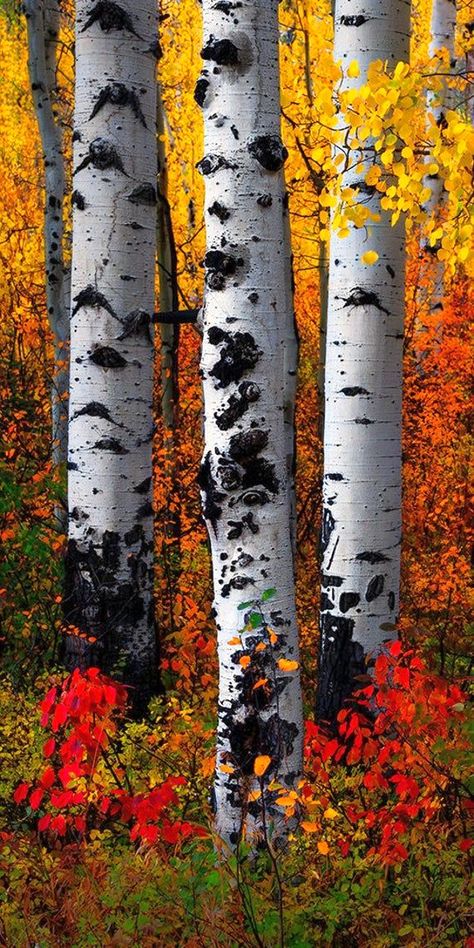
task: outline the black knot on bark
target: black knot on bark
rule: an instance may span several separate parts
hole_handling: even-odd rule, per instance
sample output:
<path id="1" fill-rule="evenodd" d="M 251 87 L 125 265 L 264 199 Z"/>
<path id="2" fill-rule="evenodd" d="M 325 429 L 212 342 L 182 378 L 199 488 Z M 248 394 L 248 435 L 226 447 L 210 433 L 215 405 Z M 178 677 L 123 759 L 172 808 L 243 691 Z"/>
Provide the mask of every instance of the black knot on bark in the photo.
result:
<path id="1" fill-rule="evenodd" d="M 212 289 L 217 290 L 221 290 L 225 288 L 226 277 L 235 274 L 237 267 L 237 259 L 231 255 L 219 250 L 212 250 L 207 252 L 204 259 L 204 263 L 206 270 L 206 281 L 208 286 Z"/>
<path id="2" fill-rule="evenodd" d="M 220 353 L 219 359 L 210 371 L 210 375 L 218 380 L 219 386 L 223 388 L 232 382 L 239 382 L 246 369 L 255 367 L 262 353 L 256 344 L 253 336 L 249 333 L 236 333 L 232 336 L 225 332 L 219 341 L 226 342 Z M 212 344 L 217 344 L 217 336 L 209 337 Z M 218 332 L 222 332 L 218 327 L 214 327 Z"/>
<path id="3" fill-rule="evenodd" d="M 341 16 L 340 21 L 341 25 L 358 27 L 362 25 L 370 19 L 370 18 L 360 14 L 358 15 L 353 15 Z"/>
<path id="4" fill-rule="evenodd" d="M 209 154 L 204 157 L 196 166 L 199 172 L 204 176 L 213 174 L 221 169 L 228 169 L 235 170 L 238 166 L 234 163 L 228 161 L 224 156 L 215 154 Z"/>
<path id="5" fill-rule="evenodd" d="M 108 346 L 98 346 L 91 354 L 90 359 L 93 363 L 104 368 L 117 368 L 127 366 L 127 360 L 116 350 L 112 347 Z"/>
<path id="6" fill-rule="evenodd" d="M 93 449 L 96 449 L 110 452 L 119 455 L 125 455 L 129 453 L 127 449 L 123 446 L 119 440 L 115 438 L 105 438 L 98 441 L 93 445 Z"/>
<path id="7" fill-rule="evenodd" d="M 207 90 L 209 86 L 209 82 L 205 77 L 201 77 L 197 80 L 194 92 L 194 98 L 196 102 L 201 108 L 204 106 Z"/>
<path id="8" fill-rule="evenodd" d="M 230 218 L 230 212 L 223 204 L 216 200 L 208 209 L 208 213 L 211 215 L 215 215 L 222 224 Z"/>
<path id="9" fill-rule="evenodd" d="M 129 13 L 112 0 L 100 0 L 95 5 L 88 13 L 88 18 L 81 32 L 85 31 L 97 21 L 102 31 L 109 32 L 113 30 L 127 31 L 138 37 L 134 28 L 132 19 Z"/>
<path id="10" fill-rule="evenodd" d="M 145 310 L 134 310 L 126 316 L 123 322 L 123 330 L 117 338 L 119 340 L 123 340 L 132 335 L 143 335 L 147 340 L 151 342 L 150 327 L 150 316 Z"/>
<path id="11" fill-rule="evenodd" d="M 201 52 L 201 56 L 204 60 L 213 61 L 218 65 L 227 66 L 235 66 L 239 64 L 239 52 L 234 43 L 227 38 L 219 40 L 212 35 Z"/>
<path id="12" fill-rule="evenodd" d="M 254 428 L 246 431 L 240 432 L 232 436 L 229 443 L 229 454 L 232 459 L 242 463 L 254 457 L 268 445 L 268 433 L 261 429 Z"/>
<path id="13" fill-rule="evenodd" d="M 277 172 L 282 168 L 288 156 L 288 152 L 286 148 L 283 144 L 279 136 L 273 135 L 259 136 L 249 143 L 248 148 L 250 155 L 258 161 L 265 170 L 272 172 Z"/>
<path id="14" fill-rule="evenodd" d="M 121 107 L 128 106 L 132 109 L 133 113 L 143 126 L 147 128 L 146 123 L 137 94 L 133 89 L 129 89 L 124 83 L 115 82 L 105 86 L 101 91 L 93 107 L 89 120 L 95 117 L 100 110 L 108 103 Z"/>
<path id="15" fill-rule="evenodd" d="M 81 307 L 92 307 L 101 308 L 107 311 L 111 315 L 116 318 L 116 314 L 104 294 L 100 292 L 92 285 L 88 285 L 75 296 L 73 300 L 76 304 L 72 311 L 72 317 L 76 314 Z"/>
<path id="16" fill-rule="evenodd" d="M 71 202 L 73 206 L 77 207 L 78 210 L 84 210 L 86 206 L 84 197 L 81 192 L 76 189 L 72 192 L 71 198 Z"/>
<path id="17" fill-rule="evenodd" d="M 130 202 L 137 205 L 141 205 L 152 206 L 156 204 L 157 200 L 156 190 L 153 184 L 145 182 L 145 183 L 139 185 L 126 197 Z"/>
<path id="18" fill-rule="evenodd" d="M 99 170 L 103 170 L 114 169 L 126 175 L 122 160 L 114 144 L 110 141 L 102 137 L 98 137 L 91 142 L 89 146 L 89 153 L 83 160 L 75 170 L 74 174 L 76 174 L 90 165 Z"/>

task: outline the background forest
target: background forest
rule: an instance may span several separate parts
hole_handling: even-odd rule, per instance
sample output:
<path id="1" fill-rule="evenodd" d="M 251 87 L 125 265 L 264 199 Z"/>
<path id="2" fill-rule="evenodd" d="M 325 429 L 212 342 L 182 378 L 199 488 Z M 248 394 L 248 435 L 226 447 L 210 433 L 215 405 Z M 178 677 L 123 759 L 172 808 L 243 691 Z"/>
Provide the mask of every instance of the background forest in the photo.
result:
<path id="1" fill-rule="evenodd" d="M 305 722 L 304 775 L 295 788 L 277 787 L 276 803 L 289 830 L 289 844 L 280 852 L 267 835 L 257 855 L 244 839 L 226 860 L 216 861 L 212 810 L 218 683 L 210 551 L 197 477 L 203 452 L 201 340 L 195 317 L 203 301 L 205 274 L 204 179 L 197 166 L 204 156 L 203 122 L 196 85 L 202 66 L 202 7 L 196 0 L 162 0 L 159 19 L 158 240 L 155 310 L 186 315 L 157 324 L 153 435 L 155 600 L 161 682 L 145 713 L 128 713 L 121 675 L 107 677 L 94 668 L 66 677 L 63 658 L 97 643 L 64 613 L 66 471 L 51 436 L 51 384 L 59 384 L 45 294 L 45 172 L 28 64 L 28 39 L 24 13 L 13 1 L 1 0 L 0 153 L 0 420 L 2 435 L 0 481 L 0 943 L 9 946 L 295 946 L 474 946 L 470 893 L 472 866 L 472 725 L 467 694 L 472 668 L 472 588 L 469 584 L 472 535 L 468 522 L 472 358 L 468 335 L 473 305 L 473 8 L 463 0 L 457 3 L 454 48 L 432 51 L 432 0 L 412 0 L 410 64 L 400 63 L 387 73 L 381 63 L 350 101 L 349 122 L 355 140 L 376 139 L 380 162 L 367 187 L 378 188 L 388 221 L 406 220 L 407 258 L 403 355 L 403 530 L 399 638 L 378 658 L 371 676 L 360 676 L 360 705 L 348 704 L 330 729 L 315 723 L 321 575 L 319 545 L 323 474 L 321 390 L 329 240 L 364 226 L 365 212 L 340 177 L 333 149 L 337 125 L 336 96 L 341 73 L 333 57 L 333 19 L 329 0 L 283 0 L 278 11 L 282 121 L 299 347 L 296 405 L 296 595 Z M 74 10 L 67 0 L 62 4 L 53 107 L 65 154 L 65 266 L 71 259 L 73 182 Z M 262 752 L 253 762 L 250 805 L 260 799 L 271 757 Z M 250 606 L 266 618 L 277 583 L 270 574 L 262 599 Z M 432 207 L 426 177 L 443 181 L 443 197 Z M 279 659 L 279 669 L 291 675 L 297 665 L 289 656 Z M 358 49 L 344 67 L 358 80 Z M 374 682 L 380 701 L 377 715 L 363 713 L 372 707 Z M 370 267 L 370 240 L 359 248 Z M 243 608 L 242 626 L 255 621 Z"/>

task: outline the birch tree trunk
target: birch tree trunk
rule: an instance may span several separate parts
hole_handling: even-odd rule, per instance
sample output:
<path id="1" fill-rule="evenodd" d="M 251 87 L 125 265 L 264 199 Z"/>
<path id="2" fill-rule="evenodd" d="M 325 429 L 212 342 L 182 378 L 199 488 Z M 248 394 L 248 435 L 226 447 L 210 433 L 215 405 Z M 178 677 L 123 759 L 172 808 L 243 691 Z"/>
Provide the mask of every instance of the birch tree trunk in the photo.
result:
<path id="1" fill-rule="evenodd" d="M 156 7 L 152 0 L 141 3 L 78 0 L 76 14 L 76 91 L 74 145 L 73 237 L 69 462 L 69 537 L 67 581 L 67 608 L 71 623 L 97 641 L 91 644 L 76 635 L 66 639 L 66 656 L 69 667 L 96 663 L 134 687 L 132 697 L 136 711 L 144 708 L 157 680 L 153 598 L 152 426 L 154 277 L 156 238 L 156 105 L 155 60 L 157 49 Z"/>
<path id="2" fill-rule="evenodd" d="M 45 181 L 44 240 L 46 280 L 46 300 L 48 319 L 54 342 L 54 354 L 55 364 L 51 395 L 52 399 L 52 456 L 54 465 L 65 464 L 67 459 L 68 425 L 68 391 L 69 301 L 67 297 L 69 281 L 65 272 L 63 246 L 63 207 L 65 191 L 65 180 L 61 128 L 53 113 L 52 98 L 56 85 L 56 47 L 59 28 L 59 9 L 56 0 L 25 0 L 24 4 L 28 41 L 28 67 L 33 101 L 43 154 Z"/>
<path id="3" fill-rule="evenodd" d="M 205 447 L 200 476 L 204 512 L 211 541 L 220 673 L 215 804 L 217 834 L 233 848 L 245 832 L 249 837 L 263 833 L 262 800 L 249 800 L 249 793 L 261 784 L 253 775 L 256 757 L 267 755 L 271 762 L 262 779 L 265 820 L 278 835 L 284 830 L 267 783 L 274 778 L 291 789 L 300 775 L 302 752 L 302 717 L 290 528 L 293 454 L 292 422 L 296 351 L 291 293 L 291 271 L 286 199 L 282 170 L 287 154 L 280 137 L 277 0 L 243 0 L 239 3 L 203 1 L 205 66 L 196 86 L 195 98 L 205 111 L 205 156 L 198 166 L 205 179 L 205 209 L 207 240 L 202 362 L 205 409 Z M 259 607 L 238 610 L 243 600 L 261 602 L 270 586 L 277 590 L 259 618 Z M 291 663 L 291 671 L 283 671 L 277 663 L 282 656 Z M 251 627 L 235 638 L 252 613 Z"/>
<path id="4" fill-rule="evenodd" d="M 401 522 L 401 409 L 405 253 L 404 222 L 391 227 L 389 217 L 381 210 L 377 194 L 364 193 L 364 202 L 381 218 L 366 231 L 353 228 L 345 239 L 331 233 L 325 384 L 324 466 L 323 494 L 321 629 L 317 718 L 332 721 L 346 696 L 357 686 L 356 676 L 366 673 L 366 660 L 381 649 L 384 641 L 395 632 L 399 601 Z M 342 90 L 365 83 L 371 60 L 386 60 L 389 71 L 409 54 L 410 3 L 402 0 L 335 0 L 335 61 L 340 61 L 344 70 Z M 366 177 L 353 159 L 343 185 L 355 186 Z M 376 156 L 369 140 L 359 155 L 366 171 Z M 359 61 L 360 80 L 348 79 L 347 67 L 352 58 Z M 376 265 L 366 266 L 361 257 L 368 248 L 379 253 Z"/>
<path id="5" fill-rule="evenodd" d="M 437 52 L 443 48 L 447 50 L 449 58 L 448 71 L 453 73 L 456 69 L 455 50 L 454 46 L 456 21 L 456 0 L 433 0 L 431 20 L 431 40 L 429 48 L 429 57 L 434 57 Z M 425 210 L 429 217 L 439 219 L 442 214 L 446 196 L 441 177 L 438 173 L 427 176 L 424 183 L 430 189 L 431 194 L 425 205 Z M 436 94 L 430 93 L 427 98 L 428 109 L 437 125 L 443 126 L 445 109 L 454 107 L 454 96 L 445 79 L 442 86 Z M 442 309 L 444 274 L 445 269 L 443 261 L 435 257 L 433 261 L 433 277 L 429 308 L 431 313 Z"/>

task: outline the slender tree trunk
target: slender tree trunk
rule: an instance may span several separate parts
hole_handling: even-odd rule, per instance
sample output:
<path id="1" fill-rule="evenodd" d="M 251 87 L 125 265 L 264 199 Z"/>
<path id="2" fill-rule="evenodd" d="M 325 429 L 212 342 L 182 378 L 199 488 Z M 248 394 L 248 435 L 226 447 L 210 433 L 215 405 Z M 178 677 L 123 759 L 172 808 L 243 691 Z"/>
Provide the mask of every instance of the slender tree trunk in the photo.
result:
<path id="1" fill-rule="evenodd" d="M 430 57 L 435 56 L 436 52 L 443 48 L 447 50 L 449 58 L 447 69 L 454 73 L 456 69 L 455 52 L 454 48 L 456 19 L 456 0 L 433 0 L 431 20 L 431 40 L 429 50 Z M 446 195 L 440 174 L 427 175 L 424 183 L 430 189 L 431 193 L 425 205 L 426 212 L 430 218 L 438 219 L 442 218 Z M 454 97 L 445 80 L 443 80 L 442 87 L 436 94 L 430 93 L 427 99 L 428 110 L 438 126 L 442 126 L 445 120 L 444 114 L 446 109 L 454 107 Z M 429 309 L 431 314 L 438 310 L 442 310 L 444 290 L 444 275 L 445 269 L 444 262 L 435 257 L 433 261 L 433 269 Z M 441 326 L 437 332 L 441 333 Z"/>
<path id="2" fill-rule="evenodd" d="M 45 204 L 44 237 L 46 280 L 46 301 L 49 324 L 54 340 L 55 367 L 52 385 L 52 455 L 54 465 L 65 464 L 67 459 L 68 425 L 68 385 L 69 301 L 67 297 L 69 282 L 64 266 L 63 245 L 63 206 L 65 191 L 65 180 L 61 130 L 53 112 L 52 99 L 56 85 L 56 47 L 59 28 L 59 9 L 56 0 L 25 0 L 24 6 L 28 39 L 28 68 L 34 106 L 41 142 L 45 175 Z"/>
<path id="3" fill-rule="evenodd" d="M 298 668 L 284 672 L 277 663 L 281 656 L 297 665 L 298 652 L 290 530 L 293 440 L 290 436 L 296 348 L 290 290 L 291 271 L 288 240 L 286 199 L 282 168 L 287 155 L 280 138 L 277 0 L 244 0 L 238 5 L 203 0 L 205 65 L 197 84 L 195 97 L 205 110 L 205 155 L 199 166 L 207 184 L 205 202 L 207 241 L 202 363 L 205 407 L 205 447 L 200 477 L 204 510 L 211 541 L 220 672 L 216 779 L 215 784 L 216 830 L 224 841 L 235 848 L 243 832 L 263 832 L 261 799 L 249 801 L 248 793 L 260 784 L 253 776 L 256 757 L 269 756 L 270 765 L 262 779 L 267 822 L 283 833 L 273 794 L 265 788 L 273 777 L 292 788 L 300 775 L 302 750 L 302 709 Z M 239 609 L 243 600 L 261 601 L 270 586 L 277 590 L 259 620 L 259 609 Z M 234 643 L 250 612 L 251 624 Z"/>
<path id="4" fill-rule="evenodd" d="M 148 0 L 137 6 L 129 0 L 116 4 L 78 0 L 76 15 L 76 95 L 74 149 L 73 237 L 69 462 L 69 535 L 66 606 L 71 623 L 95 642 L 72 635 L 66 639 L 66 659 L 69 666 L 96 664 L 132 685 L 135 710 L 143 710 L 157 682 L 153 597 L 152 425 L 154 280 L 156 235 L 156 101 L 155 65 L 157 30 L 155 3 Z"/>
<path id="5" fill-rule="evenodd" d="M 167 539 L 174 541 L 167 549 L 168 558 L 172 560 L 170 573 L 171 577 L 179 570 L 180 550 L 180 488 L 177 472 L 178 457 L 179 367 L 179 347 L 180 325 L 177 318 L 174 323 L 160 323 L 161 355 L 161 409 L 164 433 L 165 475 L 169 486 L 169 505 L 165 527 Z M 165 116 L 160 85 L 158 82 L 157 93 L 158 180 L 157 237 L 158 248 L 159 296 L 160 312 L 178 312 L 179 302 L 176 250 L 168 191 L 167 159 L 164 139 L 165 129 Z"/>
<path id="6" fill-rule="evenodd" d="M 357 677 L 366 671 L 366 661 L 383 647 L 383 641 L 395 634 L 399 600 L 401 521 L 401 407 L 405 250 L 404 222 L 391 227 L 389 217 L 381 211 L 377 194 L 363 196 L 372 211 L 381 215 L 378 223 L 371 224 L 368 233 L 353 228 L 345 239 L 331 234 L 326 358 L 322 557 L 321 639 L 317 712 L 319 719 L 333 720 L 346 696 L 358 685 Z M 365 82 L 371 60 L 385 60 L 389 69 L 409 55 L 410 4 L 404 0 L 368 0 L 364 3 L 335 0 L 335 58 L 345 68 L 342 90 Z M 355 185 L 365 176 L 352 160 L 344 184 Z M 354 57 L 360 64 L 360 80 L 349 80 L 346 67 Z M 375 154 L 368 141 L 359 155 L 367 169 Z M 379 254 L 375 266 L 364 265 L 361 255 L 370 248 Z"/>

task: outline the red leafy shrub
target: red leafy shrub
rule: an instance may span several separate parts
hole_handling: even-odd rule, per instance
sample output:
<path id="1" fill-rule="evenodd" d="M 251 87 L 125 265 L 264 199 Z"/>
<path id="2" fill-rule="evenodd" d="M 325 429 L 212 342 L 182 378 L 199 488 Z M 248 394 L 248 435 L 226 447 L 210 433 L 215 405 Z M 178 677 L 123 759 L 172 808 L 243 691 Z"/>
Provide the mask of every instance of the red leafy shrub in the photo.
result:
<path id="1" fill-rule="evenodd" d="M 191 835 L 206 835 L 201 827 L 177 818 L 180 805 L 178 789 L 187 783 L 183 776 L 169 776 L 160 785 L 144 792 L 135 792 L 124 772 L 117 747 L 118 725 L 126 710 L 127 698 L 126 688 L 92 668 L 83 673 L 76 670 L 59 686 L 55 685 L 50 689 L 41 703 L 41 726 L 51 733 L 43 745 L 43 755 L 47 763 L 41 776 L 33 783 L 20 782 L 13 795 L 15 803 L 27 805 L 37 816 L 37 831 L 54 833 L 61 837 L 82 838 L 92 829 L 128 826 L 131 840 L 151 845 L 159 840 L 175 845 Z"/>

